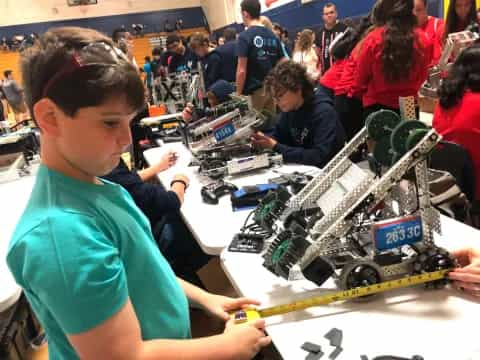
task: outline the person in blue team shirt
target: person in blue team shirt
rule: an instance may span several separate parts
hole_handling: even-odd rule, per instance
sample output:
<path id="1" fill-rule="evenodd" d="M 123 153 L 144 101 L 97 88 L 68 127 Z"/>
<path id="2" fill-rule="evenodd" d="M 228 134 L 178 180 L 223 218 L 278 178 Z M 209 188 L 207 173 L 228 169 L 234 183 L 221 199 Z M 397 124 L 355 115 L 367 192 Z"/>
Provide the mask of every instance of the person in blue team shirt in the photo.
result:
<path id="1" fill-rule="evenodd" d="M 323 167 L 340 151 L 345 142 L 344 129 L 338 120 L 332 101 L 321 88 L 315 90 L 303 66 L 292 61 L 287 61 L 279 64 L 272 70 L 265 80 L 265 89 L 270 92 L 281 111 L 274 131 L 271 137 L 261 132 L 254 133 L 251 139 L 252 143 L 258 147 L 271 149 L 281 154 L 285 162 Z"/>
<path id="2" fill-rule="evenodd" d="M 225 44 L 217 47 L 216 51 L 219 53 L 222 59 L 221 66 L 221 79 L 230 82 L 236 82 L 236 73 L 238 61 L 236 53 L 236 47 L 237 33 L 235 28 L 229 27 L 223 33 L 225 40 Z"/>
<path id="3" fill-rule="evenodd" d="M 189 300 L 194 302 L 213 314 L 227 321 L 230 317 L 227 311 L 256 302 L 248 299 L 234 299 L 211 294 L 177 278 L 155 244 L 149 223 L 126 190 L 119 185 L 100 179 L 117 165 L 121 154 L 131 144 L 130 121 L 144 105 L 144 87 L 135 68 L 109 38 L 91 29 L 57 27 L 45 32 L 33 46 L 22 53 L 22 75 L 27 104 L 41 132 L 41 164 L 30 199 L 11 239 L 7 254 L 7 264 L 16 281 L 20 285 L 46 333 L 50 359 L 222 359 L 250 359 L 271 340 L 263 332 L 263 320 L 228 327 L 223 334 L 190 340 Z M 177 180 L 171 183 L 173 187 L 188 187 L 188 182 Z"/>
<path id="4" fill-rule="evenodd" d="M 260 111 L 266 109 L 272 112 L 275 110 L 272 98 L 263 89 L 263 83 L 264 79 L 269 72 L 278 62 L 284 58 L 282 48 L 279 40 L 272 31 L 264 27 L 260 21 L 260 15 L 261 7 L 258 0 L 243 0 L 241 3 L 241 11 L 243 22 L 248 28 L 239 35 L 237 42 L 237 51 L 238 61 L 236 79 L 236 90 L 238 94 L 250 95 L 252 99 L 252 104 L 254 108 Z"/>
<path id="5" fill-rule="evenodd" d="M 151 101 L 152 99 L 152 94 L 153 78 L 153 74 L 151 58 L 147 55 L 144 59 L 145 62 L 143 66 L 143 70 L 145 73 L 145 80 L 146 86 L 148 90 L 149 95 L 149 99 L 147 100 Z"/>
<path id="6" fill-rule="evenodd" d="M 178 35 L 172 34 L 167 37 L 166 46 L 167 44 L 167 50 L 171 55 L 168 65 L 168 72 L 170 73 L 186 71 L 189 72 L 197 69 L 197 63 L 198 59 L 194 52 L 189 48 L 184 45 L 181 38 Z"/>

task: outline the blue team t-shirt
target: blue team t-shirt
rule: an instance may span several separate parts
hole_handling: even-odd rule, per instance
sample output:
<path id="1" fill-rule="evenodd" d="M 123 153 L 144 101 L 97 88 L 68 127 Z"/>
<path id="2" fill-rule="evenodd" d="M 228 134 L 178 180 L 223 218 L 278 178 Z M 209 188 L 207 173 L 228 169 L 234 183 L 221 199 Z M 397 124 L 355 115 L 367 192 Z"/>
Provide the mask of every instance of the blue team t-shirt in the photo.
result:
<path id="1" fill-rule="evenodd" d="M 249 95 L 263 86 L 263 80 L 270 71 L 283 56 L 283 52 L 279 40 L 272 31 L 262 26 L 252 26 L 240 34 L 237 40 L 237 57 L 248 57 L 246 80 L 243 93 Z"/>
<path id="2" fill-rule="evenodd" d="M 146 340 L 162 338 L 183 339 L 190 337 L 190 323 L 187 299 L 172 270 L 158 249 L 153 238 L 148 220 L 136 206 L 129 194 L 121 186 L 102 180 L 103 185 L 97 185 L 76 180 L 41 165 L 28 205 L 11 239 L 7 256 L 7 263 L 17 282 L 23 288 L 29 302 L 45 330 L 48 338 L 50 359 L 79 359 L 65 334 L 76 334 L 87 331 L 102 323 L 120 310 L 130 298 L 141 327 L 142 338 Z"/>
<path id="3" fill-rule="evenodd" d="M 234 41 L 230 41 L 221 46 L 219 46 L 216 50 L 220 55 L 222 61 L 221 64 L 221 79 L 230 82 L 235 82 L 236 79 L 237 61 L 238 63 L 236 51 L 237 46 L 237 42 L 235 39 Z"/>
<path id="4" fill-rule="evenodd" d="M 182 72 L 184 71 L 189 72 L 197 69 L 197 63 L 198 59 L 196 55 L 189 47 L 185 47 L 185 51 L 183 55 L 173 53 L 170 62 L 168 66 L 168 70 L 170 73 L 177 72 Z"/>

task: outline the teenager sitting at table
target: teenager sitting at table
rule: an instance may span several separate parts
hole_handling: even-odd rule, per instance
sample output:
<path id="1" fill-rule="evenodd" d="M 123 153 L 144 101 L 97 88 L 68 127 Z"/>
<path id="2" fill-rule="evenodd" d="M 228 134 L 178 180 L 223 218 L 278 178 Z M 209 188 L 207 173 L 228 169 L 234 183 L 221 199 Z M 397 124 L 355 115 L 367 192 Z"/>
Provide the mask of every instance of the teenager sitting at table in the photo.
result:
<path id="1" fill-rule="evenodd" d="M 279 64 L 270 72 L 265 81 L 266 90 L 270 92 L 281 112 L 272 135 L 268 136 L 261 132 L 254 133 L 251 140 L 255 146 L 271 149 L 282 154 L 285 163 L 294 163 L 324 167 L 343 146 L 345 141 L 344 130 L 338 119 L 331 99 L 322 88 L 314 89 L 306 70 L 302 65 L 291 61 L 286 61 Z"/>
<path id="2" fill-rule="evenodd" d="M 210 257 L 203 252 L 184 223 L 179 212 L 184 200 L 185 193 L 190 181 L 185 175 L 180 174 L 174 175 L 168 191 L 163 185 L 150 182 L 159 173 L 171 167 L 176 163 L 177 155 L 173 152 L 168 152 L 155 164 L 143 170 L 137 171 L 129 169 L 125 162 L 121 158 L 117 167 L 103 178 L 121 185 L 130 193 L 136 204 L 149 219 L 154 237 L 160 250 L 178 276 L 198 286 L 203 286 L 195 272 L 209 261 Z"/>

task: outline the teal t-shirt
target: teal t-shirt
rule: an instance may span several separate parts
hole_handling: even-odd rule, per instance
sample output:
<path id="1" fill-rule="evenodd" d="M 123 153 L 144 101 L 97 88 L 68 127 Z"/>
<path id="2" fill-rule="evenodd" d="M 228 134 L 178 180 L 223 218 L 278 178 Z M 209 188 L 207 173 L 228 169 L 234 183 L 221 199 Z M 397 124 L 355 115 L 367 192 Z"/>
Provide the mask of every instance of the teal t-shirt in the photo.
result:
<path id="1" fill-rule="evenodd" d="M 7 256 L 7 263 L 17 282 L 24 290 L 27 298 L 46 332 L 49 345 L 50 359 L 79 359 L 65 334 L 77 334 L 88 330 L 102 323 L 120 310 L 130 297 L 141 327 L 142 338 L 146 340 L 159 338 L 182 339 L 190 337 L 190 323 L 187 299 L 172 270 L 158 249 L 153 238 L 148 220 L 136 206 L 132 198 L 121 186 L 102 180 L 103 186 L 78 181 L 41 165 L 28 205 L 11 239 Z"/>

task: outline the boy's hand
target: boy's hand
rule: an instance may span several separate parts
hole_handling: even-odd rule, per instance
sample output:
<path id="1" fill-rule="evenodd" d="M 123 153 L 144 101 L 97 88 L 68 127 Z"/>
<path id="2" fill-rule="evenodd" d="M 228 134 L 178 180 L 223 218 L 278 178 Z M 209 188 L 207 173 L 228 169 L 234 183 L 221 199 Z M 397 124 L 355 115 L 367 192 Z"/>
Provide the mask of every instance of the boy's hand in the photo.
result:
<path id="1" fill-rule="evenodd" d="M 253 133 L 250 139 L 253 145 L 262 148 L 271 149 L 275 148 L 274 147 L 277 143 L 277 141 L 270 137 L 265 135 L 262 132 L 258 131 L 254 133 Z"/>
<path id="2" fill-rule="evenodd" d="M 235 354 L 235 359 L 243 360 L 244 359 L 252 359 L 261 349 L 271 343 L 271 338 L 264 333 L 265 325 L 265 321 L 261 319 L 241 324 L 235 325 L 232 318 L 227 324 L 224 334 L 226 337 L 226 347 L 231 354 Z"/>
<path id="3" fill-rule="evenodd" d="M 189 103 L 188 102 L 185 108 L 184 108 L 182 112 L 182 116 L 183 120 L 187 123 L 191 121 L 193 117 L 193 111 L 194 107 L 193 104 Z"/>
<path id="4" fill-rule="evenodd" d="M 173 151 L 171 150 L 162 156 L 160 161 L 155 165 L 156 167 L 157 173 L 164 171 L 173 166 L 176 162 L 178 158 L 178 155 Z"/>
<path id="5" fill-rule="evenodd" d="M 254 305 L 257 306 L 261 303 L 253 299 L 245 298 L 232 298 L 220 295 L 208 294 L 204 301 L 202 301 L 202 306 L 209 312 L 217 317 L 226 321 L 230 320 L 231 316 L 229 313 L 231 311 L 240 309 Z"/>
<path id="6" fill-rule="evenodd" d="M 454 281 L 453 284 L 456 288 L 460 289 L 472 295 L 480 297 L 480 251 L 472 248 L 467 248 L 452 252 L 453 256 L 456 257 L 460 267 L 449 273 L 449 278 Z"/>

